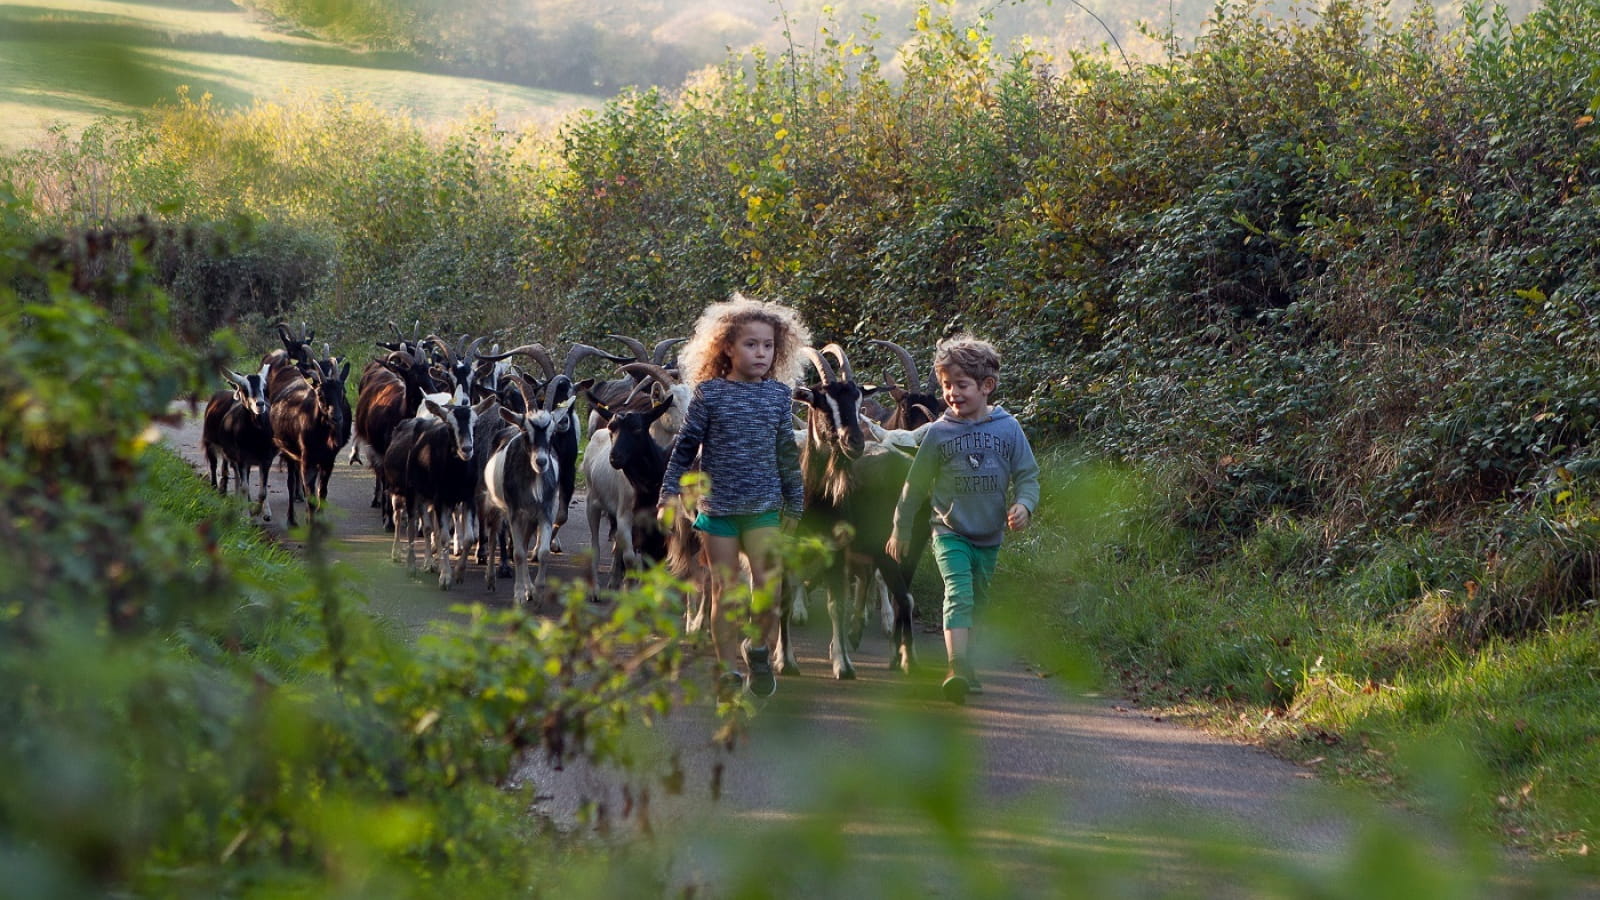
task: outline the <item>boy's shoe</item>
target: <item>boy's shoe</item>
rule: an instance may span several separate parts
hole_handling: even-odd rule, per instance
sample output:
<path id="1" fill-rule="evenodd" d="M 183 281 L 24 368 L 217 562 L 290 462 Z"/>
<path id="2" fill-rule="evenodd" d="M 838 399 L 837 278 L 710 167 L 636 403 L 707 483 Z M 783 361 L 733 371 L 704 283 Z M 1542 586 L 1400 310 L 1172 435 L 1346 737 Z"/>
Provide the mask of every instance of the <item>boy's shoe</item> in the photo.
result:
<path id="1" fill-rule="evenodd" d="M 741 652 L 750 674 L 749 689 L 753 695 L 764 698 L 772 695 L 776 688 L 776 679 L 770 659 L 770 648 L 764 645 L 755 645 L 747 640 L 741 645 Z"/>
<path id="2" fill-rule="evenodd" d="M 969 694 L 978 695 L 983 693 L 983 689 L 976 674 L 975 667 L 968 661 L 962 669 L 962 674 L 967 682 L 967 691 Z"/>
<path id="3" fill-rule="evenodd" d="M 744 688 L 745 680 L 741 673 L 731 670 L 722 673 L 718 678 L 717 687 L 718 700 L 725 702 L 732 701 Z"/>
<path id="4" fill-rule="evenodd" d="M 970 686 L 966 679 L 952 670 L 942 683 L 942 693 L 946 700 L 957 705 L 964 705 Z"/>

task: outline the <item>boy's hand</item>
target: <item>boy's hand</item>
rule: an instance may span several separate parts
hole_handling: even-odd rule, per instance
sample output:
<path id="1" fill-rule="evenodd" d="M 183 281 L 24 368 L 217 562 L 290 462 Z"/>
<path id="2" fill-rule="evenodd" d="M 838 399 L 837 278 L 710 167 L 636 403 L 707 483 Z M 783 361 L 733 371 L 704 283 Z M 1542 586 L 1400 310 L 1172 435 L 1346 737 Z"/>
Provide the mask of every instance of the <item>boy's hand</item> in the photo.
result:
<path id="1" fill-rule="evenodd" d="M 885 546 L 885 550 L 888 555 L 897 562 L 901 562 L 904 549 L 904 544 L 891 535 Z"/>
<path id="2" fill-rule="evenodd" d="M 1015 503 L 1009 509 L 1007 515 L 1007 526 L 1014 531 L 1021 531 L 1027 528 L 1031 520 L 1031 514 L 1023 504 Z"/>

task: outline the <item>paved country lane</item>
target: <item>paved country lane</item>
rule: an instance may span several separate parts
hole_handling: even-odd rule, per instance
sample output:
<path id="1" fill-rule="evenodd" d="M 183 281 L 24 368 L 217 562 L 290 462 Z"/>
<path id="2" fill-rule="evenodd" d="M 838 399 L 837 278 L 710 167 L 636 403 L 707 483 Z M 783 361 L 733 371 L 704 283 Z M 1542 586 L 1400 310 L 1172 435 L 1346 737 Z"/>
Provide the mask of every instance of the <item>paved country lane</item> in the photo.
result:
<path id="1" fill-rule="evenodd" d="M 681 794 L 651 789 L 650 831 L 664 846 L 679 841 L 673 878 L 682 884 L 721 883 L 730 876 L 719 833 L 745 836 L 827 821 L 862 858 L 909 864 L 933 895 L 958 896 L 961 870 L 950 863 L 947 844 L 929 818 L 917 773 L 939 759 L 927 746 L 954 747 L 973 763 L 955 803 L 973 841 L 967 849 L 1020 894 L 1082 895 L 1079 882 L 1059 880 L 1083 859 L 1099 860 L 1110 876 L 1136 886 L 1132 895 L 1262 896 L 1254 876 L 1275 867 L 1337 869 L 1360 840 L 1348 812 L 1353 798 L 1320 783 L 1310 772 L 1255 749 L 1151 718 L 1109 698 L 1073 692 L 1058 679 L 1043 677 L 994 640 L 979 665 L 985 692 L 958 709 L 940 701 L 936 673 L 909 679 L 886 670 L 890 644 L 871 627 L 857 659 L 858 680 L 836 683 L 828 674 L 825 622 L 817 621 L 795 632 L 804 677 L 784 678 L 750 723 L 747 736 L 731 753 L 709 741 L 712 718 L 707 703 L 675 710 L 651 737 L 662 759 L 678 756 L 684 776 Z M 501 579 L 494 594 L 484 591 L 481 567 L 471 566 L 466 583 L 443 593 L 432 575 L 410 577 L 389 556 L 391 538 L 370 506 L 371 476 L 364 468 L 345 466 L 346 450 L 330 484 L 333 558 L 362 576 L 374 610 L 417 635 L 452 604 L 475 601 L 509 607 L 510 579 Z M 538 786 L 542 812 L 558 823 L 573 823 L 583 801 L 601 801 L 614 815 L 629 805 L 616 774 L 571 765 L 559 773 L 533 759 L 521 775 Z M 578 578 L 586 565 L 587 531 L 581 493 L 574 502 L 553 577 Z M 840 773 L 863 780 L 860 806 L 828 809 L 826 782 Z M 171 442 L 203 472 L 197 418 L 169 432 Z M 286 511 L 282 474 L 275 469 L 270 492 L 280 536 Z M 918 634 L 921 658 L 930 669 L 943 651 L 937 635 Z M 1215 860 L 1233 853 L 1245 859 L 1219 868 Z M 1406 832 L 1428 827 L 1408 820 Z"/>

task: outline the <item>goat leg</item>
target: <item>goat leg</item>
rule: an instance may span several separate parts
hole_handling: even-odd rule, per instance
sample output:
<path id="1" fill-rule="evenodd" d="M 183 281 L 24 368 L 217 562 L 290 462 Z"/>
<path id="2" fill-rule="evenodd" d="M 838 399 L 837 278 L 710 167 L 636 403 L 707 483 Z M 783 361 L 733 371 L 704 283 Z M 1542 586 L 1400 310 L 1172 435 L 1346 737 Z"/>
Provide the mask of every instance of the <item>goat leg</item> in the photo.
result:
<path id="1" fill-rule="evenodd" d="M 839 680 L 851 680 L 856 677 L 854 667 L 849 655 L 846 637 L 846 618 L 851 601 L 848 576 L 843 566 L 838 565 L 835 572 L 830 573 L 828 593 L 828 608 L 831 628 L 829 650 L 834 677 Z"/>
<path id="2" fill-rule="evenodd" d="M 780 607 L 776 641 L 774 670 L 776 674 L 784 676 L 798 676 L 802 674 L 801 669 L 795 657 L 790 633 L 791 623 L 794 617 L 794 600 L 803 596 L 804 589 L 802 581 L 795 575 L 785 573 L 779 585 L 780 599 Z"/>

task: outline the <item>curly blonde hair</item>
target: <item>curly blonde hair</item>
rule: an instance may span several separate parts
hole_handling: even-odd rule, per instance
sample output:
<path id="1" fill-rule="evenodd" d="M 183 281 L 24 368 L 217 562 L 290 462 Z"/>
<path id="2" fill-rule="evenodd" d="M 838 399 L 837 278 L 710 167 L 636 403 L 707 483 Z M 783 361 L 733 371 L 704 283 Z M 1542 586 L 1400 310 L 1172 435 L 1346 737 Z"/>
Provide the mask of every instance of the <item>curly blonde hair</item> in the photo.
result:
<path id="1" fill-rule="evenodd" d="M 750 299 L 735 291 L 728 300 L 710 304 L 700 316 L 688 341 L 678 359 L 685 382 L 691 384 L 726 376 L 731 369 L 729 353 L 740 327 L 751 322 L 765 322 L 773 328 L 775 341 L 774 355 L 769 378 L 791 385 L 800 379 L 802 362 L 801 348 L 810 344 L 811 336 L 796 310 L 776 302 Z"/>

